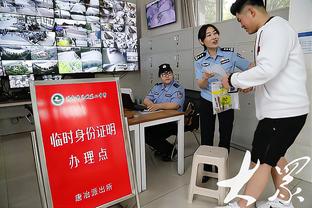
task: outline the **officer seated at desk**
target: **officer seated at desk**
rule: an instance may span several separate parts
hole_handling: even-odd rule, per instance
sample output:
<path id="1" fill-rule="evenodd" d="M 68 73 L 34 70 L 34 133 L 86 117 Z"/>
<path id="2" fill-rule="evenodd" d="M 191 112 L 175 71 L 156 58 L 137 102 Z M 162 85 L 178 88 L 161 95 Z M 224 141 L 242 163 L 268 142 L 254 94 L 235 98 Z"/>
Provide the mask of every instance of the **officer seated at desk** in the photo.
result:
<path id="1" fill-rule="evenodd" d="M 159 66 L 159 70 L 158 75 L 162 82 L 155 84 L 143 101 L 149 111 L 166 110 L 175 110 L 182 111 L 185 97 L 185 92 L 183 87 L 174 80 L 173 72 L 169 64 L 163 64 Z M 145 139 L 146 143 L 155 149 L 155 155 L 160 157 L 164 161 L 171 161 L 171 153 L 173 149 L 173 145 L 167 141 L 167 138 L 172 135 L 177 135 L 177 122 L 171 122 L 153 126 L 147 127 L 145 131 Z M 174 149 L 174 155 L 178 152 Z"/>

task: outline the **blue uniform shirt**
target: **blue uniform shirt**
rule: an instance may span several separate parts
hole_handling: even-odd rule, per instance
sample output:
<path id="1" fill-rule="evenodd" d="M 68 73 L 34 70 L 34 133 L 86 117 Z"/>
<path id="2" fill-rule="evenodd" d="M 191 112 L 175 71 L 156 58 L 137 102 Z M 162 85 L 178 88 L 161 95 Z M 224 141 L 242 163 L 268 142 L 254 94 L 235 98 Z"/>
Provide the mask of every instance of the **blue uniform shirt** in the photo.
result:
<path id="1" fill-rule="evenodd" d="M 183 111 L 183 106 L 185 98 L 185 91 L 183 87 L 175 81 L 173 80 L 170 84 L 166 86 L 162 83 L 159 83 L 155 84 L 146 97 L 154 103 L 156 104 L 159 103 L 172 102 L 177 104 L 181 107 L 177 110 L 179 111 Z"/>
<path id="2" fill-rule="evenodd" d="M 234 52 L 234 48 L 218 48 L 217 51 L 217 55 L 215 59 L 209 55 L 209 54 L 206 49 L 203 53 L 202 53 L 196 56 L 195 59 L 194 65 L 195 69 L 195 76 L 197 80 L 203 79 L 202 78 L 202 74 L 206 71 L 210 71 L 214 72 L 214 68 L 222 67 L 227 74 L 233 73 L 236 67 L 243 71 L 248 69 L 250 62 L 239 54 Z M 221 76 L 217 74 L 214 74 L 216 75 L 208 79 L 208 84 L 207 88 L 203 89 L 201 89 L 201 97 L 209 101 L 213 100 L 212 99 L 211 92 L 211 82 L 221 81 L 220 80 Z M 218 65 L 217 67 L 215 66 Z"/>

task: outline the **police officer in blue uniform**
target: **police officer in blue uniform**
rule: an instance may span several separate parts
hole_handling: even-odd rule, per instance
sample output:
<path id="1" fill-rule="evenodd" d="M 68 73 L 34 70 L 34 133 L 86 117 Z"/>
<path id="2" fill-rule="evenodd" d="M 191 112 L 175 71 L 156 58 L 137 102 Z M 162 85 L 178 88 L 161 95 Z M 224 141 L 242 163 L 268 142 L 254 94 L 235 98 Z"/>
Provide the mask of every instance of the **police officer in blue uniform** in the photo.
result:
<path id="1" fill-rule="evenodd" d="M 183 111 L 183 107 L 185 96 L 185 92 L 183 87 L 175 81 L 173 76 L 173 72 L 169 64 L 163 64 L 159 66 L 159 71 L 158 75 L 162 82 L 155 84 L 148 94 L 145 98 L 143 103 L 146 105 L 149 111 L 153 111 L 169 109 L 174 110 Z M 160 156 L 165 161 L 171 161 L 171 153 L 174 146 L 166 140 L 169 136 L 177 134 L 177 126 L 176 122 L 172 122 L 146 128 L 145 135 L 145 139 L 147 144 L 151 146 L 156 150 L 155 154 Z"/>
<path id="2" fill-rule="evenodd" d="M 251 67 L 251 63 L 239 54 L 234 52 L 233 48 L 219 48 L 219 30 L 214 25 L 206 24 L 201 27 L 198 33 L 198 39 L 200 43 L 204 48 L 204 51 L 195 57 L 195 74 L 197 83 L 201 90 L 200 111 L 201 144 L 213 146 L 216 115 L 213 114 L 211 87 L 211 83 L 217 81 L 221 81 L 224 73 L 230 74 L 234 71 L 236 67 L 242 70 L 246 70 Z M 220 139 L 219 146 L 224 147 L 230 150 L 230 143 L 234 119 L 234 110 L 232 109 L 216 114 L 218 115 Z M 211 166 L 205 165 L 204 168 L 207 171 L 211 171 Z M 202 181 L 204 182 L 208 181 L 208 177 L 203 177 Z"/>

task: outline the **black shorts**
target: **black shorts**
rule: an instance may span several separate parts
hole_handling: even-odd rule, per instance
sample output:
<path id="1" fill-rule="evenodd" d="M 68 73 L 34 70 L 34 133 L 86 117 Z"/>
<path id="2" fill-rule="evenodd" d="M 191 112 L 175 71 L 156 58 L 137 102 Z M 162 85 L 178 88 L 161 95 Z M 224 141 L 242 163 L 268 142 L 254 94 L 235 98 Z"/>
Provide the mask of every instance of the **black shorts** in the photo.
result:
<path id="1" fill-rule="evenodd" d="M 289 147 L 292 145 L 305 123 L 308 114 L 304 115 L 293 117 L 273 119 L 267 118 L 260 120 L 254 134 L 254 139 L 252 145 L 251 159 L 255 164 L 259 158 L 261 164 L 265 163 L 273 167 L 275 167 L 280 158 L 284 156 Z"/>

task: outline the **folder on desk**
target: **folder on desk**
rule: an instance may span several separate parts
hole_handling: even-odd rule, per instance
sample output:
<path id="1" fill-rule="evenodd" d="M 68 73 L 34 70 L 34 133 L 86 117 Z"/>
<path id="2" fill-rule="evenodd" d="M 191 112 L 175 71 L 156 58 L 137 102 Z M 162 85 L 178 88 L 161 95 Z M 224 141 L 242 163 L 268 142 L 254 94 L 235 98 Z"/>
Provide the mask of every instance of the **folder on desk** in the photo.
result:
<path id="1" fill-rule="evenodd" d="M 132 100 L 130 96 L 130 94 L 124 93 L 122 93 L 122 99 L 123 107 L 131 110 L 142 111 L 146 109 L 146 106 L 137 104 L 135 104 Z"/>

